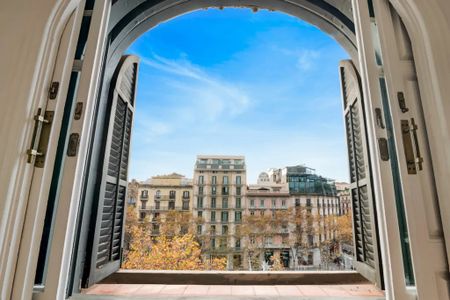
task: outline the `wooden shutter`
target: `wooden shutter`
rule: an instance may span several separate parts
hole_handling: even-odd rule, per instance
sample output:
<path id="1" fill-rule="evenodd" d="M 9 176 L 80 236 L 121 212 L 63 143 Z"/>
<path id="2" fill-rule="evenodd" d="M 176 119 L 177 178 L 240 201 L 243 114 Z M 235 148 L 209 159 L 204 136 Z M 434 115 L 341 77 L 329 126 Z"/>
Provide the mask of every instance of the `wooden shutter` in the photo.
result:
<path id="1" fill-rule="evenodd" d="M 118 66 L 111 84 L 111 108 L 105 148 L 102 180 L 100 186 L 96 225 L 90 265 L 89 276 L 87 282 L 89 286 L 99 281 L 118 270 L 120 267 L 122 251 L 123 233 L 126 200 L 128 167 L 129 163 L 130 145 L 131 132 L 133 120 L 138 68 L 138 58 L 134 56 L 123 56 Z"/>
<path id="2" fill-rule="evenodd" d="M 350 173 L 350 185 L 352 204 L 353 221 L 354 243 L 354 266 L 356 270 L 369 280 L 382 287 L 381 262 L 379 255 L 375 203 L 372 188 L 371 172 L 369 161 L 369 149 L 367 139 L 366 123 L 364 113 L 364 106 L 359 77 L 353 63 L 349 60 L 345 60 L 340 63 L 340 72 L 344 111 Z"/>

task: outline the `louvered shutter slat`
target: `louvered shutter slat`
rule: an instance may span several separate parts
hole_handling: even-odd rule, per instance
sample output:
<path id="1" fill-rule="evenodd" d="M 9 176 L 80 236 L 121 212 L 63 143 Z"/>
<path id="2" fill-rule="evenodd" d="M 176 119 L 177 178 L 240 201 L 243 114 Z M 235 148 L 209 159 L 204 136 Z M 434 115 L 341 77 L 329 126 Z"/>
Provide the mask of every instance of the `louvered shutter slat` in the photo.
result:
<path id="1" fill-rule="evenodd" d="M 382 285 L 379 260 L 379 254 L 377 238 L 375 214 L 375 205 L 371 185 L 369 162 L 369 152 L 366 134 L 363 104 L 357 72 L 351 61 L 344 61 L 340 63 L 341 88 L 343 97 L 344 111 L 344 119 L 347 137 L 347 146 L 349 163 L 350 183 L 351 196 L 353 220 L 354 242 L 354 256 L 356 261 L 354 264 L 357 270 L 363 275 L 380 286 Z"/>
<path id="2" fill-rule="evenodd" d="M 138 59 L 133 56 L 123 56 L 111 85 L 112 91 L 110 118 L 108 129 L 107 147 L 105 149 L 104 165 L 105 167 L 102 180 L 99 204 L 96 229 L 96 243 L 93 250 L 90 273 L 88 285 L 95 283 L 119 269 L 122 249 L 122 245 L 125 211 L 125 200 L 127 189 L 127 177 L 129 161 L 131 134 L 133 119 L 138 66 Z"/>

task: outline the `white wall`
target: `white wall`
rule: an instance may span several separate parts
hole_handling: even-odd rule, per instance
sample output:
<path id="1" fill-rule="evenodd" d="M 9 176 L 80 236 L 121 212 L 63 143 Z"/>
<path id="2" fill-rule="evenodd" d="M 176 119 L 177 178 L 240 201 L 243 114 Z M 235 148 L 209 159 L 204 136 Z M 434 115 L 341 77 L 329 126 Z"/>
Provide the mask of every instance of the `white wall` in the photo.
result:
<path id="1" fill-rule="evenodd" d="M 33 168 L 26 161 L 26 151 L 30 144 L 34 122 L 33 117 L 39 107 L 45 102 L 59 40 L 64 24 L 76 5 L 77 0 L 42 0 L 38 1 L 17 0 L 13 1 L 3 1 L 0 5 L 0 67 L 2 71 L 0 75 L 0 99 L 2 106 L 0 110 L 0 137 L 2 145 L 0 156 L 1 165 L 0 176 L 0 299 L 8 299 L 12 282 L 18 250 L 18 246 L 25 213 Z"/>
<path id="2" fill-rule="evenodd" d="M 34 122 L 32 118 L 37 109 L 45 100 L 59 37 L 65 20 L 79 1 L 75 0 L 13 0 L 0 3 L 0 97 L 1 105 L 0 114 L 0 163 L 0 298 L 8 300 L 11 286 L 19 240 L 26 208 L 32 168 L 26 161 L 26 150 L 29 146 Z M 446 0 L 391 0 L 401 16 L 416 15 L 420 18 L 404 19 L 412 38 L 416 60 L 422 62 L 418 64 L 419 77 L 432 79 L 433 85 L 421 85 L 422 98 L 426 101 L 424 107 L 432 154 L 446 238 L 450 240 L 450 192 L 447 182 L 450 177 L 450 17 L 450 3 Z"/>

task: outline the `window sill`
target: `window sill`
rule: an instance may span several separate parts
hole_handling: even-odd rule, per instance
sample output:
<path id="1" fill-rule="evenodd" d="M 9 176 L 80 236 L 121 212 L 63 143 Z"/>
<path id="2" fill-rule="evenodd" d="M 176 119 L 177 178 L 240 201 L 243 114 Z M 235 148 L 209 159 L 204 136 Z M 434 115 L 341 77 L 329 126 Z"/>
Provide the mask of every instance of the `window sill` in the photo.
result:
<path id="1" fill-rule="evenodd" d="M 120 270 L 104 279 L 101 283 L 118 284 L 170 284 L 174 283 L 181 284 L 223 285 L 327 285 L 332 284 L 336 285 L 343 284 L 368 284 L 369 282 L 356 271 L 272 271 L 268 272 L 260 271 L 161 271 L 136 270 Z"/>

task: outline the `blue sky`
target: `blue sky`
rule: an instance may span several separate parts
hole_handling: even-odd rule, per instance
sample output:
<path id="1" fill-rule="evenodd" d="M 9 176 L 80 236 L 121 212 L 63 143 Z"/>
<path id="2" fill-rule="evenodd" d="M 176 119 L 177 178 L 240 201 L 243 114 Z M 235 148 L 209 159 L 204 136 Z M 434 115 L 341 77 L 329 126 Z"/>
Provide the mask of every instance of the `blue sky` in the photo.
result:
<path id="1" fill-rule="evenodd" d="M 319 174 L 342 181 L 348 181 L 348 171 L 338 71 L 339 60 L 348 58 L 347 53 L 330 37 L 316 28 L 296 18 L 281 13 L 262 10 L 255 13 L 248 9 L 210 9 L 192 12 L 161 24 L 144 34 L 131 45 L 127 52 L 141 57 L 133 135 L 130 177 L 143 180 L 155 175 L 176 172 L 192 177 L 196 154 L 246 155 L 248 183 L 254 183 L 259 173 L 271 167 L 283 167 L 288 165 L 305 164 L 316 169 Z"/>

